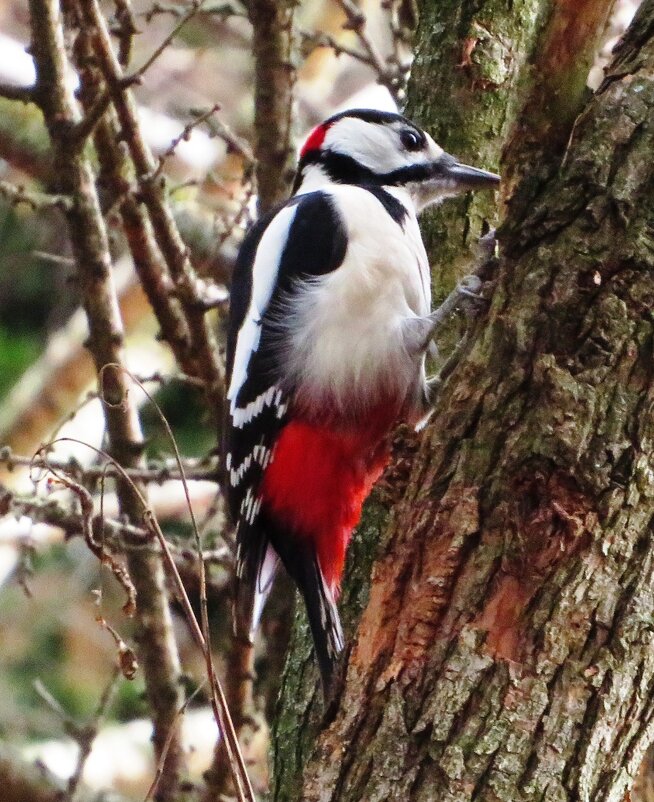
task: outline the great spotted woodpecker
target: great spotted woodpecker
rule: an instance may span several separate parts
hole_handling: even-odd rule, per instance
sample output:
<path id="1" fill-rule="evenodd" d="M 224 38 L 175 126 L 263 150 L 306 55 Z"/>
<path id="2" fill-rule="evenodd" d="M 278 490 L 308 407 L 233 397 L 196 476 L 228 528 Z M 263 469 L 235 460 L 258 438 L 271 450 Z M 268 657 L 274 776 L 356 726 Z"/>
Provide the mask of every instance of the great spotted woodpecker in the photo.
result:
<path id="1" fill-rule="evenodd" d="M 336 603 L 347 546 L 364 501 L 388 460 L 387 436 L 399 420 L 417 424 L 426 414 L 425 352 L 443 311 L 430 313 L 430 271 L 416 216 L 427 205 L 471 189 L 496 187 L 500 176 L 459 163 L 409 120 L 397 114 L 368 110 L 352 110 L 333 116 L 313 130 L 302 148 L 292 198 L 256 223 L 245 238 L 234 269 L 227 347 L 228 395 L 225 452 L 229 505 L 238 538 L 236 630 L 252 638 L 279 559 L 296 583 L 305 602 L 325 691 L 329 689 L 336 657 L 344 645 Z"/>

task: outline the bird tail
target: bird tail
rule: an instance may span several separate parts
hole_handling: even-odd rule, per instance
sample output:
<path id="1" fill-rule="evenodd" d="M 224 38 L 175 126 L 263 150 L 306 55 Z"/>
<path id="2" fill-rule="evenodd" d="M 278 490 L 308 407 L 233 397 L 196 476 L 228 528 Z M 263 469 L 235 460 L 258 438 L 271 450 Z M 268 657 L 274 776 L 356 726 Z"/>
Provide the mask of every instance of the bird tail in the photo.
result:
<path id="1" fill-rule="evenodd" d="M 234 606 L 234 631 L 237 636 L 253 643 L 265 603 L 272 587 L 279 561 L 276 553 L 263 532 L 259 532 L 255 549 L 251 547 L 243 554 L 240 546 L 237 554 L 236 587 Z"/>
<path id="2" fill-rule="evenodd" d="M 296 543 L 292 560 L 284 561 L 287 570 L 296 583 L 304 600 L 318 665 L 320 671 L 325 699 L 329 697 L 332 686 L 337 659 L 344 646 L 344 639 L 339 615 L 333 594 L 323 574 L 313 545 L 309 543 Z"/>
<path id="3" fill-rule="evenodd" d="M 332 590 L 324 575 L 313 543 L 306 539 L 290 537 L 262 514 L 258 526 L 247 530 L 247 539 L 236 537 L 240 547 L 237 556 L 237 579 L 234 622 L 236 634 L 252 643 L 264 604 L 270 591 L 279 560 L 283 563 L 288 573 L 297 586 L 304 601 L 323 687 L 325 698 L 330 696 L 337 659 L 344 646 L 344 639 L 339 615 Z M 240 543 L 247 543 L 247 548 L 241 547 Z"/>

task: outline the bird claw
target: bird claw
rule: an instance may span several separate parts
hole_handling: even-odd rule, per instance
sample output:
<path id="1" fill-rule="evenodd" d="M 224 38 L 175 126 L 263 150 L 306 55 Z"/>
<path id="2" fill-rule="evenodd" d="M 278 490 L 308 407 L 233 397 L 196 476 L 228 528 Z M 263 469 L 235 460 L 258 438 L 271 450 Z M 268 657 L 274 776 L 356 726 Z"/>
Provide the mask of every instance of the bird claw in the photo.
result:
<path id="1" fill-rule="evenodd" d="M 462 295 L 470 298 L 481 299 L 480 292 L 483 284 L 480 278 L 476 274 L 471 274 L 464 277 L 458 284 L 458 292 Z"/>
<path id="2" fill-rule="evenodd" d="M 497 256 L 498 241 L 496 236 L 497 232 L 495 228 L 491 228 L 485 235 L 481 236 L 477 242 L 476 246 L 478 261 L 481 262 L 485 262 Z"/>
<path id="3" fill-rule="evenodd" d="M 481 294 L 483 283 L 479 276 L 473 274 L 464 277 L 458 285 L 457 290 L 460 297 L 459 306 L 465 306 L 465 311 L 470 312 L 478 312 L 487 305 L 487 299 Z"/>

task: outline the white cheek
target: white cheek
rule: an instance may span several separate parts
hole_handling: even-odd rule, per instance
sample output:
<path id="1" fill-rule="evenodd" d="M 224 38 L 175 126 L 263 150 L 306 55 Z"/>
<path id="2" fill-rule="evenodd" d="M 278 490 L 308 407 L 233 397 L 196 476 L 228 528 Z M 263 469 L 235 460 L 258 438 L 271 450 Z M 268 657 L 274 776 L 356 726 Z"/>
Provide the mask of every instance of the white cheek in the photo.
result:
<path id="1" fill-rule="evenodd" d="M 335 152 L 350 156 L 361 165 L 378 173 L 390 172 L 406 165 L 405 152 L 400 148 L 397 133 L 391 126 L 371 124 L 356 118 L 345 118 L 337 123 L 328 131 L 323 144 L 324 149 L 331 149 Z"/>
<path id="2" fill-rule="evenodd" d="M 428 145 L 427 152 L 427 156 L 428 160 L 433 161 L 440 159 L 443 155 L 444 151 L 433 139 L 429 134 L 426 134 L 426 137 Z"/>

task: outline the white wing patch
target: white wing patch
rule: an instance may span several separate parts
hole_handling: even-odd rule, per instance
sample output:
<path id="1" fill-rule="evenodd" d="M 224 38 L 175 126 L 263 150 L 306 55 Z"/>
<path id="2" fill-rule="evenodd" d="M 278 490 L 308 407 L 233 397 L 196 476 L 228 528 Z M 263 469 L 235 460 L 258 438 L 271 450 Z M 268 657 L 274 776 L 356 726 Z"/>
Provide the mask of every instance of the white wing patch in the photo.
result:
<path id="1" fill-rule="evenodd" d="M 240 515 L 248 524 L 253 524 L 260 510 L 262 499 L 254 495 L 251 488 L 248 488 L 240 506 Z"/>
<path id="2" fill-rule="evenodd" d="M 264 471 L 270 462 L 272 457 L 272 450 L 268 448 L 262 442 L 254 446 L 253 450 L 243 460 L 237 468 L 232 466 L 232 456 L 230 452 L 227 456 L 226 467 L 229 472 L 230 483 L 232 487 L 237 487 L 243 479 L 253 462 L 258 463 Z"/>
<path id="3" fill-rule="evenodd" d="M 276 407 L 277 417 L 280 418 L 285 414 L 287 404 L 282 403 L 282 392 L 278 389 L 277 385 L 273 385 L 246 405 L 243 409 L 235 406 L 235 397 L 231 403 L 232 422 L 234 427 L 241 428 L 248 423 L 254 418 L 261 414 L 266 407 L 272 406 Z"/>
<path id="4" fill-rule="evenodd" d="M 318 574 L 323 592 L 318 594 L 319 602 L 321 625 L 324 631 L 328 633 L 327 642 L 327 650 L 330 657 L 335 660 L 344 647 L 344 638 L 339 616 L 332 590 L 326 583 L 322 570 L 318 567 Z"/>
<path id="5" fill-rule="evenodd" d="M 259 403 L 258 398 L 243 410 L 236 409 L 236 398 L 247 377 L 248 364 L 252 353 L 258 349 L 261 331 L 261 321 L 272 295 L 276 282 L 282 255 L 298 206 L 294 205 L 282 209 L 273 219 L 266 229 L 258 245 L 252 271 L 252 287 L 250 305 L 237 336 L 232 375 L 227 397 L 230 401 L 230 410 L 233 416 L 239 412 L 238 423 L 234 418 L 234 425 L 241 427 L 257 413 L 250 407 Z M 263 400 L 261 407 L 272 402 Z"/>

